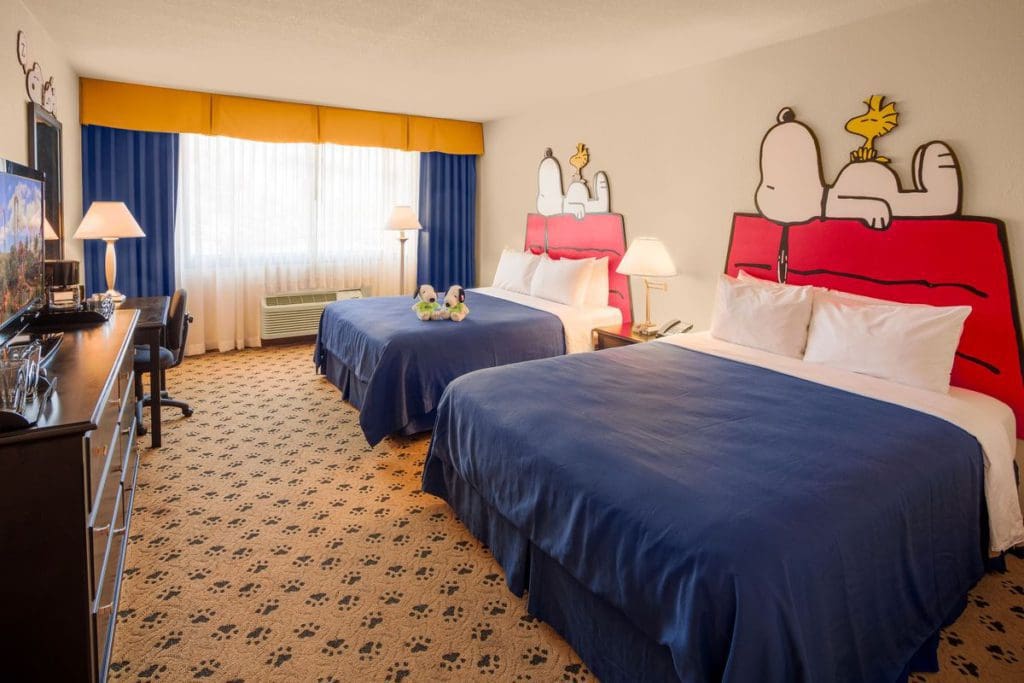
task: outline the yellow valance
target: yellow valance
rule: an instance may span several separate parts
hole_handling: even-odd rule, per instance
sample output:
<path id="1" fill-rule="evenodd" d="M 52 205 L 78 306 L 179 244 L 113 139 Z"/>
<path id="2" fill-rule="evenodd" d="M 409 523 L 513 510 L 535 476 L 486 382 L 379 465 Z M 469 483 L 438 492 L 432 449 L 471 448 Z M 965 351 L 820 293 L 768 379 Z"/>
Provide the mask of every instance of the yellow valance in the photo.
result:
<path id="1" fill-rule="evenodd" d="M 267 142 L 306 142 L 378 147 L 427 152 L 438 151 L 453 154 L 483 154 L 483 132 L 481 123 L 239 97 L 82 78 L 80 82 L 80 122 L 84 125 L 96 125 L 153 132 L 191 133 L 228 136 Z"/>
<path id="2" fill-rule="evenodd" d="M 215 135 L 270 142 L 319 142 L 317 106 L 229 96 L 213 95 L 212 102 L 211 134 Z"/>
<path id="3" fill-rule="evenodd" d="M 479 123 L 456 120 L 408 116 L 408 149 L 419 151 L 439 151 L 453 154 L 474 155 L 483 154 L 483 142 L 482 125 Z"/>
<path id="4" fill-rule="evenodd" d="M 212 95 L 204 93 L 83 78 L 80 81 L 80 122 L 84 125 L 101 125 L 110 127 L 151 132 L 165 132 L 211 134 L 211 117 Z"/>
<path id="5" fill-rule="evenodd" d="M 408 117 L 404 115 L 325 107 L 319 107 L 319 133 L 321 142 L 345 145 L 381 147 L 408 150 Z"/>

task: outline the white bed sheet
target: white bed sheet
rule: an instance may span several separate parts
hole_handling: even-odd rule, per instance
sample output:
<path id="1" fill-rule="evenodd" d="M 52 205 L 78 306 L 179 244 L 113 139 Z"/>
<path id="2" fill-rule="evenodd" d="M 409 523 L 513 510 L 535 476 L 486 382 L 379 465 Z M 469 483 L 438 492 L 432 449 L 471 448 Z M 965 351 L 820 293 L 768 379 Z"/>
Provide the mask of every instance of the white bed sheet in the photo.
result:
<path id="1" fill-rule="evenodd" d="M 1009 406 L 990 396 L 956 387 L 944 394 L 899 384 L 885 380 L 812 363 L 722 341 L 703 333 L 669 335 L 659 341 L 758 366 L 853 393 L 902 406 L 940 418 L 961 428 L 974 436 L 982 446 L 985 463 L 984 481 L 990 528 L 990 550 L 996 554 L 1024 542 L 1024 527 L 1013 467 L 1016 444 L 1016 427 L 1014 414 Z"/>
<path id="2" fill-rule="evenodd" d="M 622 315 L 620 309 L 609 306 L 595 306 L 575 307 L 528 295 L 493 287 L 482 287 L 469 290 L 475 292 L 521 304 L 556 315 L 563 323 L 567 353 L 577 353 L 591 351 L 593 347 L 591 335 L 593 328 L 622 324 Z"/>

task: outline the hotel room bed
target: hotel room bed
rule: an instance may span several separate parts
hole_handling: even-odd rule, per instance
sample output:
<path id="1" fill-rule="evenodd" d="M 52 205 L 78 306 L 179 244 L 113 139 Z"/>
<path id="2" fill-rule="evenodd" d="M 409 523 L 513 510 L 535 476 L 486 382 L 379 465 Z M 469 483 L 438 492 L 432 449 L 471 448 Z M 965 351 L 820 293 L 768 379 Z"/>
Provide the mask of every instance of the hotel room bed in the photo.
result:
<path id="1" fill-rule="evenodd" d="M 381 297 L 338 302 L 327 306 L 322 316 L 313 359 L 319 371 L 341 390 L 342 397 L 360 410 L 360 426 L 372 446 L 391 433 L 411 434 L 431 429 L 437 404 L 449 381 L 474 370 L 588 350 L 593 327 L 618 324 L 622 319 L 621 310 L 613 306 L 574 307 L 490 287 L 466 291 L 471 315 L 462 322 L 418 320 L 410 309 L 411 301 L 408 297 Z"/>
<path id="2" fill-rule="evenodd" d="M 939 629 L 960 614 L 968 591 L 983 573 L 991 523 L 995 535 L 1019 533 L 1019 521 L 1002 514 L 999 501 L 1017 494 L 1013 478 L 1014 417 L 1007 405 L 981 394 L 955 388 L 945 396 L 736 346 L 701 335 L 679 335 L 666 343 L 654 343 L 483 371 L 453 381 L 442 400 L 423 477 L 424 490 L 445 499 L 469 529 L 491 548 L 514 592 L 529 591 L 529 610 L 560 631 L 605 682 L 681 680 L 891 681 L 933 666 Z"/>

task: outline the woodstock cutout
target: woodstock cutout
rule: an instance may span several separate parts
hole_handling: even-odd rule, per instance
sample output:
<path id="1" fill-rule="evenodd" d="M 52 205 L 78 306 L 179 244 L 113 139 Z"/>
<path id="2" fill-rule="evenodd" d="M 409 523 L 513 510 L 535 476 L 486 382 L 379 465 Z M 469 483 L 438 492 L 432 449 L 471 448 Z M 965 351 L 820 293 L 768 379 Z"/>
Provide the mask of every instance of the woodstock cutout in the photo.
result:
<path id="1" fill-rule="evenodd" d="M 883 107 L 884 97 L 871 95 L 866 101 L 868 112 L 847 121 L 846 130 L 864 138 L 866 144 L 850 153 L 851 160 L 840 172 L 831 187 L 824 181 L 818 142 L 811 129 L 797 120 L 792 109 L 784 108 L 779 112 L 776 125 L 769 129 L 762 140 L 760 157 L 761 179 L 755 197 L 756 208 L 764 217 L 783 225 L 799 224 L 822 218 L 857 219 L 872 228 L 886 229 L 894 217 L 929 217 L 958 215 L 961 208 L 961 179 L 959 165 L 953 151 L 944 142 L 932 141 L 917 148 L 912 161 L 913 189 L 903 190 L 899 177 L 888 165 L 889 159 L 877 154 L 875 140 L 896 128 L 898 116 L 892 103 Z"/>
<path id="2" fill-rule="evenodd" d="M 576 170 L 567 191 L 563 194 L 562 171 L 550 148 L 546 149 L 538 170 L 538 187 L 537 210 L 541 215 L 548 216 L 560 214 L 571 214 L 581 221 L 586 214 L 608 213 L 610 204 L 608 179 L 604 171 L 599 171 L 594 175 L 595 197 L 591 198 L 591 193 L 586 180 L 582 174 L 582 170 L 589 162 L 589 149 L 582 143 L 578 143 L 575 154 L 568 161 Z"/>

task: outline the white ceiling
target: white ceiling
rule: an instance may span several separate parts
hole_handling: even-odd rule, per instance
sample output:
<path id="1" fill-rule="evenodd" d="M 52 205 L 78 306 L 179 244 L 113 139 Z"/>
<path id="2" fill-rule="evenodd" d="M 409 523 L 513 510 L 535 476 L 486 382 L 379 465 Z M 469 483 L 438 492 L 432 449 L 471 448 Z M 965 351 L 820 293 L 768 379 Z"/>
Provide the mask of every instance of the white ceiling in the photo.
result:
<path id="1" fill-rule="evenodd" d="M 165 86 L 350 107 L 478 120 L 499 118 L 565 95 L 590 93 L 900 9 L 921 0 L 485 0 L 101 0 L 24 0 L 82 75 Z"/>

